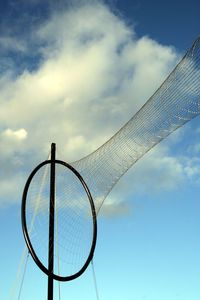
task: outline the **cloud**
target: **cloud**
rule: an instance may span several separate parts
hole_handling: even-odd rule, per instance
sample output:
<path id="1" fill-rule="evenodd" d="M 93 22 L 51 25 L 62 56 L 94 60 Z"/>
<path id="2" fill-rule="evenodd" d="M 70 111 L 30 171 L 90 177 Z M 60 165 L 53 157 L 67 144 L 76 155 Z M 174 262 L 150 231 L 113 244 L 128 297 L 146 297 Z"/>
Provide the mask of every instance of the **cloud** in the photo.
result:
<path id="1" fill-rule="evenodd" d="M 27 132 L 26 130 L 22 128 L 23 129 L 15 130 L 15 131 L 11 129 L 7 128 L 9 129 L 6 129 L 6 130 L 2 132 L 2 136 L 5 136 L 3 137 L 11 139 L 24 140 L 27 136 Z"/>
<path id="2" fill-rule="evenodd" d="M 127 201 L 118 201 L 117 197 L 107 197 L 109 198 L 105 200 L 104 204 L 101 209 L 99 215 L 98 213 L 98 217 L 110 218 L 127 216 L 129 213 L 130 215 L 133 210 L 133 205 L 129 204 L 131 203 Z"/>
<path id="3" fill-rule="evenodd" d="M 25 178 L 36 163 L 47 158 L 51 142 L 56 142 L 59 156 L 68 162 L 78 159 L 94 150 L 110 137 L 141 107 L 157 88 L 176 63 L 179 56 L 172 47 L 161 45 L 147 36 L 138 39 L 133 27 L 128 27 L 123 20 L 118 17 L 105 5 L 98 2 L 89 2 L 54 13 L 31 33 L 31 39 L 23 41 L 22 45 L 28 45 L 27 49 L 35 49 L 40 56 L 33 70 L 25 69 L 19 74 L 14 70 L 2 73 L 0 79 L 1 92 L 0 99 L 1 108 L 0 113 L 1 144 L 7 141 L 1 149 L 1 158 L 7 157 L 7 164 L 0 158 L 0 163 L 3 169 L 0 178 L 3 178 L 3 173 L 9 173 L 12 168 L 17 172 L 21 172 L 21 176 Z M 149 171 L 156 161 L 158 169 L 161 163 L 166 166 L 167 175 L 172 174 L 172 167 L 176 165 L 176 172 L 182 172 L 182 168 L 174 158 L 161 155 L 151 163 L 149 159 Z M 4 45 L 13 49 L 13 41 L 4 39 Z M 171 185 L 164 179 L 163 185 Z M 123 210 L 120 203 L 118 208 Z M 12 186 L 17 188 L 17 183 Z M 10 56 L 10 60 L 15 58 Z M 150 179 L 146 178 L 146 183 Z"/>
<path id="4" fill-rule="evenodd" d="M 153 149 L 140 161 L 136 164 L 134 170 L 132 170 L 132 174 L 131 179 L 132 183 L 131 185 L 133 189 L 136 193 L 143 194 L 148 194 L 150 190 L 152 193 L 159 193 L 164 191 L 176 189 L 182 185 L 185 180 L 187 176 L 184 169 L 186 163 L 180 156 L 176 157 L 171 154 L 168 147 L 163 147 L 159 145 L 159 146 Z M 187 160 L 191 160 L 188 157 Z"/>

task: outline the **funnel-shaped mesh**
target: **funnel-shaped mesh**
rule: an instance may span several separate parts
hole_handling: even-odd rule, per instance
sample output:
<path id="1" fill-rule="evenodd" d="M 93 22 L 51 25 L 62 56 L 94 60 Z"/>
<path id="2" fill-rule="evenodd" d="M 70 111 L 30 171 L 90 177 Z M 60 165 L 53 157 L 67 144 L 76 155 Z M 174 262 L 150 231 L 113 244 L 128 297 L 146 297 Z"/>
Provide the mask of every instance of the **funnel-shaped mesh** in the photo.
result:
<path id="1" fill-rule="evenodd" d="M 196 116 L 200 114 L 200 38 L 198 38 L 180 62 L 160 87 L 139 111 L 108 141 L 94 152 L 86 157 L 72 164 L 82 175 L 91 191 L 95 204 L 97 212 L 98 212 L 105 198 L 122 175 L 139 159 L 148 151 L 171 133 Z"/>

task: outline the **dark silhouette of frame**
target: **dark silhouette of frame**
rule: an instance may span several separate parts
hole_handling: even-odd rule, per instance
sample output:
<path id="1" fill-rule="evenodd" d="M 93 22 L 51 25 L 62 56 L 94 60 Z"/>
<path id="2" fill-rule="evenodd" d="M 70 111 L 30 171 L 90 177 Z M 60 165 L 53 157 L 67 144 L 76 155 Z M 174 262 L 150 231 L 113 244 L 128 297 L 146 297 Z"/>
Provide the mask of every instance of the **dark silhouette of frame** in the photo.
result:
<path id="1" fill-rule="evenodd" d="M 22 229 L 27 246 L 30 253 L 33 259 L 37 265 L 48 277 L 48 300 L 53 300 L 53 280 L 64 281 L 69 281 L 75 279 L 81 275 L 86 269 L 91 261 L 92 260 L 96 244 L 97 236 L 97 226 L 96 213 L 93 199 L 89 189 L 87 185 L 82 177 L 79 172 L 70 165 L 63 161 L 55 159 L 55 145 L 56 144 L 52 143 L 51 148 L 51 159 L 42 162 L 33 170 L 28 178 L 24 188 L 22 199 L 21 214 Z M 93 236 L 90 250 L 88 256 L 80 270 L 74 274 L 69 276 L 61 276 L 54 273 L 53 267 L 54 235 L 54 214 L 55 192 L 55 168 L 56 164 L 62 165 L 72 171 L 79 180 L 83 187 L 85 191 L 89 201 L 91 209 L 93 222 Z M 26 220 L 26 202 L 28 190 L 32 180 L 36 173 L 44 166 L 50 164 L 50 193 L 49 216 L 49 255 L 48 268 L 45 267 L 38 257 L 32 245 L 28 232 Z"/>

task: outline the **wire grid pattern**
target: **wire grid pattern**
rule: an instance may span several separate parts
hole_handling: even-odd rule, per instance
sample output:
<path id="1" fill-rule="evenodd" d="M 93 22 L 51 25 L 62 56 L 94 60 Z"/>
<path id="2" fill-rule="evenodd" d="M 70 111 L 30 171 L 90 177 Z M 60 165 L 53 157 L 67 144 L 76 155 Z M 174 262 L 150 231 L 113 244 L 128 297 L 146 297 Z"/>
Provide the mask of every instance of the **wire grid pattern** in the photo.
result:
<path id="1" fill-rule="evenodd" d="M 80 271 L 88 257 L 92 245 L 93 237 L 93 218 L 90 203 L 86 193 L 79 179 L 68 169 L 62 165 L 56 163 L 56 186 L 55 209 L 54 251 L 54 274 L 62 276 L 70 276 Z M 35 174 L 29 187 L 26 203 L 26 214 L 27 226 L 30 236 L 31 242 L 37 256 L 44 266 L 48 269 L 49 226 L 49 210 L 50 188 L 50 165 L 45 165 Z"/>
<path id="2" fill-rule="evenodd" d="M 138 160 L 147 152 L 171 133 L 195 117 L 199 115 L 200 111 L 200 37 L 199 37 L 185 55 L 179 63 L 155 93 L 150 98 L 145 104 L 117 133 L 109 140 L 94 152 L 80 160 L 72 163 L 73 167 L 78 170 L 86 182 L 92 194 L 94 201 L 97 214 L 98 213 L 106 197 L 121 176 Z"/>

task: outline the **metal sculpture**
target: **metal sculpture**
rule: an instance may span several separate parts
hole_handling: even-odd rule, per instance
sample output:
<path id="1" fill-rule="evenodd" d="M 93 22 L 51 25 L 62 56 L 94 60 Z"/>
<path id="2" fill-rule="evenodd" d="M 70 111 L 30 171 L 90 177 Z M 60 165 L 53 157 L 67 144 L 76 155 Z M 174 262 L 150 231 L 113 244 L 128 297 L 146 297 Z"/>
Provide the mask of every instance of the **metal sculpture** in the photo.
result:
<path id="1" fill-rule="evenodd" d="M 96 243 L 97 231 L 96 213 L 92 197 L 88 188 L 85 182 L 81 176 L 73 167 L 66 163 L 55 158 L 56 148 L 54 142 L 51 147 L 51 159 L 40 163 L 31 173 L 26 183 L 23 194 L 21 211 L 22 221 L 22 226 L 25 240 L 29 251 L 38 267 L 48 276 L 48 300 L 53 300 L 53 280 L 66 281 L 72 280 L 78 277 L 85 271 L 93 257 Z M 80 185 L 78 188 L 82 187 L 86 194 L 86 199 L 78 199 L 76 205 L 82 205 L 82 208 L 78 209 L 83 212 L 83 220 L 85 217 L 85 222 L 89 222 L 91 227 L 90 229 L 92 232 L 91 239 L 87 246 L 88 252 L 81 261 L 80 268 L 71 274 L 65 269 L 66 275 L 55 274 L 54 270 L 55 244 L 55 227 L 56 223 L 55 219 L 56 209 L 65 210 L 63 206 L 56 208 L 56 181 L 57 177 L 56 172 L 58 165 L 68 169 L 77 178 Z M 28 222 L 28 214 L 27 209 L 30 209 L 29 197 L 30 199 L 29 190 L 34 178 L 41 169 L 46 166 L 50 166 L 50 176 L 49 181 L 50 185 L 49 190 L 49 208 L 45 207 L 45 211 L 40 211 L 41 207 L 37 212 L 40 216 L 41 220 L 44 216 L 41 214 L 48 213 L 49 227 L 48 233 L 48 266 L 45 266 L 45 263 L 41 261 L 36 252 L 32 243 L 32 238 L 29 234 L 29 229 L 31 235 L 32 228 L 30 220 Z M 80 215 L 77 214 L 77 224 L 79 221 Z M 87 208 L 84 208 L 86 200 L 88 203 Z M 68 205 L 71 210 L 70 203 L 64 203 L 64 205 Z M 34 199 L 33 205 L 38 205 Z M 68 228 L 70 233 L 71 228 Z M 89 215 L 85 215 L 86 212 Z M 79 249 L 75 249 L 73 251 L 77 250 Z"/>
<path id="2" fill-rule="evenodd" d="M 31 174 L 25 186 L 22 203 L 22 222 L 25 239 L 29 250 L 33 258 L 39 267 L 47 274 L 49 279 L 48 300 L 53 300 L 53 279 L 62 280 L 71 280 L 82 274 L 87 267 L 93 256 L 96 240 L 96 217 L 106 197 L 123 174 L 146 153 L 170 134 L 189 121 L 200 114 L 200 37 L 199 37 L 164 82 L 139 111 L 109 140 L 94 152 L 87 156 L 69 165 L 61 161 L 55 159 L 55 145 L 52 144 L 51 159 L 40 164 Z M 85 224 L 90 221 L 84 228 L 89 228 L 90 243 L 86 243 L 87 254 L 82 261 L 81 267 L 76 271 L 64 276 L 54 273 L 54 256 L 54 246 L 55 220 L 55 206 L 58 214 L 62 216 L 63 210 L 77 215 L 77 220 L 82 214 Z M 63 203 L 59 202 L 58 208 L 55 203 L 55 165 L 61 165 L 69 169 L 78 179 L 87 195 L 87 206 L 85 201 L 79 203 L 79 189 L 76 181 L 69 179 L 66 184 L 71 188 L 67 192 L 68 201 Z M 27 200 L 29 197 L 28 192 L 35 176 L 42 168 L 49 165 L 51 166 L 50 173 L 50 202 L 48 210 L 49 214 L 49 218 L 48 222 L 44 220 L 43 211 L 47 211 L 45 196 L 46 192 L 39 191 L 39 195 L 43 193 L 43 197 L 39 197 L 41 201 L 32 202 Z M 38 224 L 38 228 L 43 228 L 37 219 L 35 211 L 31 219 L 27 216 L 27 201 L 31 209 L 35 206 L 36 210 L 40 212 L 42 223 L 50 226 L 45 230 L 49 232 L 48 245 L 48 268 L 37 255 L 33 245 L 34 237 L 32 233 L 33 224 Z M 76 236 L 77 232 L 81 231 L 82 225 L 77 228 L 73 223 L 67 224 L 67 228 L 73 228 L 69 234 Z M 70 250 L 65 247 L 65 256 L 70 255 Z M 27 220 L 29 220 L 30 230 L 28 229 Z M 44 174 L 39 178 L 45 178 L 45 171 Z M 56 269 L 60 269 L 59 262 Z M 62 187 L 65 186 L 61 179 Z M 66 229 L 66 224 L 62 224 Z M 74 201 L 77 197 L 78 201 Z M 37 235 L 40 230 L 37 230 Z"/>

